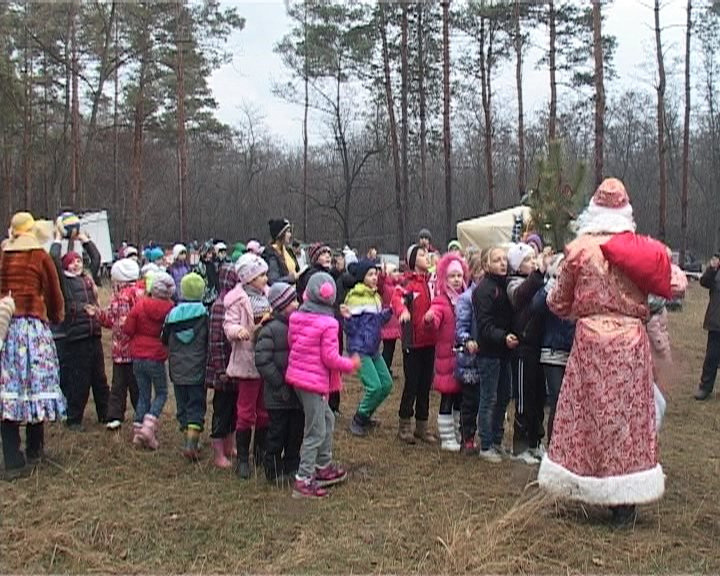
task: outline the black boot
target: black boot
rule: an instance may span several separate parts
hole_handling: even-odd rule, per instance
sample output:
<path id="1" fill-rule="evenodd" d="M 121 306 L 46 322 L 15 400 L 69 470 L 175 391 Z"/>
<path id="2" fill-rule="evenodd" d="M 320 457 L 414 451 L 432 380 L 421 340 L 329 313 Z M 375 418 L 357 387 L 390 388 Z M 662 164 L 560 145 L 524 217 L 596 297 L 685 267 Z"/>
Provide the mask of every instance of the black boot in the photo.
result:
<path id="1" fill-rule="evenodd" d="M 253 448 L 254 464 L 256 468 L 261 467 L 262 468 L 266 450 L 267 428 L 255 429 Z"/>
<path id="2" fill-rule="evenodd" d="M 25 458 L 20 448 L 21 441 L 19 427 L 19 422 L 3 421 L 0 424 L 0 433 L 2 440 L 2 447 L 5 469 L 5 479 L 12 480 L 23 475 L 27 469 Z"/>
<path id="3" fill-rule="evenodd" d="M 251 475 L 250 463 L 249 462 L 251 437 L 252 437 L 252 429 L 246 430 L 238 430 L 236 433 L 237 461 L 236 472 L 239 478 L 244 479 L 249 479 Z"/>
<path id="4" fill-rule="evenodd" d="M 42 422 L 37 424 L 26 424 L 26 459 L 28 464 L 35 465 L 39 463 L 44 457 L 44 425 Z"/>
<path id="5" fill-rule="evenodd" d="M 633 527 L 637 519 L 637 510 L 635 505 L 622 505 L 620 506 L 615 506 L 610 508 L 612 513 L 612 522 L 614 527 L 618 528 Z"/>

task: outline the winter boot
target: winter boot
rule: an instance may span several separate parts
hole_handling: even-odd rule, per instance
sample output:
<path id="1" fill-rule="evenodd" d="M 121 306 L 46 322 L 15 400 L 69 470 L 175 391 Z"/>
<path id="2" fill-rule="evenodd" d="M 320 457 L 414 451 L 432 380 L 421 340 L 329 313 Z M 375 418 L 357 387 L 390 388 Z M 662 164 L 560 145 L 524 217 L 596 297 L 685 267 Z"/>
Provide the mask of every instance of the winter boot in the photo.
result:
<path id="1" fill-rule="evenodd" d="M 158 418 L 151 414 L 146 414 L 143 420 L 142 427 L 139 433 L 143 440 L 146 447 L 152 450 L 157 450 L 159 446 L 159 443 L 157 439 L 157 435 L 159 424 Z"/>
<path id="2" fill-rule="evenodd" d="M 455 435 L 453 417 L 451 414 L 438 414 L 438 426 L 441 443 L 441 449 L 445 451 L 455 452 L 459 452 L 461 447 L 457 441 Z"/>
<path id="3" fill-rule="evenodd" d="M 460 446 L 462 443 L 461 418 L 461 412 L 458 410 L 453 410 L 452 413 L 453 420 L 454 430 L 456 441 Z"/>
<path id="4" fill-rule="evenodd" d="M 213 438 L 212 443 L 214 458 L 213 462 L 216 467 L 223 469 L 227 469 L 232 467 L 232 462 L 228 458 L 226 454 L 226 443 L 227 437 L 225 438 Z"/>
<path id="5" fill-rule="evenodd" d="M 351 433 L 355 436 L 360 437 L 364 437 L 368 435 L 368 430 L 369 424 L 368 419 L 359 413 L 356 413 L 353 417 L 350 424 L 349 429 Z"/>
<path id="6" fill-rule="evenodd" d="M 224 454 L 227 459 L 231 459 L 238 456 L 237 455 L 236 443 L 235 434 L 230 433 L 224 439 Z"/>
<path id="7" fill-rule="evenodd" d="M 199 428 L 193 425 L 189 425 L 185 433 L 185 443 L 182 452 L 183 456 L 190 461 L 197 462 L 199 459 L 199 444 L 200 432 Z"/>
<path id="8" fill-rule="evenodd" d="M 428 427 L 428 422 L 426 421 L 416 420 L 416 424 L 414 433 L 414 437 L 424 442 L 435 444 L 438 440 L 437 438 Z"/>
<path id="9" fill-rule="evenodd" d="M 38 465 L 45 456 L 44 449 L 44 423 L 39 423 L 37 424 L 26 424 L 26 460 L 29 465 Z"/>
<path id="10" fill-rule="evenodd" d="M 250 447 L 252 432 L 251 428 L 246 430 L 238 430 L 236 434 L 237 454 L 238 452 L 236 471 L 239 478 L 244 479 L 250 479 L 251 473 L 249 458 L 250 454 Z"/>
<path id="11" fill-rule="evenodd" d="M 267 428 L 263 428 L 259 429 L 255 429 L 253 444 L 253 450 L 254 466 L 257 468 L 262 468 L 265 456 L 267 433 Z"/>
<path id="12" fill-rule="evenodd" d="M 412 432 L 412 420 L 409 418 L 400 418 L 399 423 L 398 438 L 403 442 L 409 444 L 415 444 L 415 439 Z"/>

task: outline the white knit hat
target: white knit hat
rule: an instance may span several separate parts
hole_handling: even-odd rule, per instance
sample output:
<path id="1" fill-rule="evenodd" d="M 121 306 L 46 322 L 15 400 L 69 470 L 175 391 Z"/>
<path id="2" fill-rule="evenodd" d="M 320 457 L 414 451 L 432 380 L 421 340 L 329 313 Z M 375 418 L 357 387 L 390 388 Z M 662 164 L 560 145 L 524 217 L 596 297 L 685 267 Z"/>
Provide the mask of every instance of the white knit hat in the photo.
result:
<path id="1" fill-rule="evenodd" d="M 116 261 L 111 268 L 111 279 L 116 282 L 130 282 L 138 280 L 140 272 L 139 266 L 135 260 L 128 258 L 123 258 L 123 259 Z"/>
<path id="2" fill-rule="evenodd" d="M 173 248 L 172 252 L 173 256 L 173 260 L 177 260 L 180 254 L 184 252 L 187 253 L 187 247 L 182 244 L 176 244 Z"/>
<path id="3" fill-rule="evenodd" d="M 527 258 L 535 256 L 535 251 L 529 244 L 523 243 L 518 243 L 510 246 L 507 255 L 508 263 L 511 271 L 516 272 Z"/>

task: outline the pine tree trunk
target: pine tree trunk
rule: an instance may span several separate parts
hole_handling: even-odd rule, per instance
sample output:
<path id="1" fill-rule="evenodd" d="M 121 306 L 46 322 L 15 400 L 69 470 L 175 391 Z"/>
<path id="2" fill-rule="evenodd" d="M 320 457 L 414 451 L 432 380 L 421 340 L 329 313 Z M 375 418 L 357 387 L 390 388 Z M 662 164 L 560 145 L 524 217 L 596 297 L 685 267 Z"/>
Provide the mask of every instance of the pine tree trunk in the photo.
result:
<path id="1" fill-rule="evenodd" d="M 308 236 L 307 228 L 308 224 L 308 192 L 307 188 L 308 172 L 308 146 L 309 142 L 308 133 L 309 91 L 309 64 L 307 54 L 308 36 L 307 29 L 308 25 L 307 18 L 307 0 L 304 0 L 304 17 L 303 24 L 304 40 L 306 49 L 303 55 L 304 73 L 304 105 L 303 128 L 303 221 L 303 240 L 307 242 Z"/>
<path id="2" fill-rule="evenodd" d="M 446 241 L 454 237 L 452 226 L 453 219 L 452 210 L 452 183 L 451 160 L 452 146 L 450 116 L 450 37 L 449 30 L 450 8 L 450 0 L 446 0 L 442 3 L 443 15 L 443 138 L 444 158 L 445 180 L 445 217 L 446 215 L 445 227 Z"/>
<path id="3" fill-rule="evenodd" d="M 44 213 L 48 216 L 52 213 L 49 186 L 49 174 L 50 154 L 48 145 L 49 125 L 49 100 L 50 96 L 49 92 L 50 74 L 48 69 L 47 54 L 45 50 L 43 53 L 43 143 L 42 147 L 43 153 L 43 195 Z"/>
<path id="4" fill-rule="evenodd" d="M 32 85 L 33 79 L 32 60 L 30 52 L 28 28 L 30 24 L 26 24 L 25 35 L 24 60 L 25 79 L 24 92 L 25 99 L 24 106 L 23 147 L 23 175 L 24 209 L 32 212 L 32 135 L 33 113 L 32 107 L 33 93 Z M 26 14 L 26 18 L 29 19 L 30 3 L 25 6 Z"/>
<path id="5" fill-rule="evenodd" d="M 73 208 L 77 209 L 79 199 L 82 204 L 84 209 L 84 202 L 80 195 L 80 146 L 79 123 L 80 119 L 79 112 L 78 62 L 77 43 L 77 23 L 76 25 L 78 3 L 77 0 L 73 0 L 72 7 L 71 34 L 70 38 L 71 44 L 71 74 L 72 76 L 71 129 L 72 154 L 70 184 L 71 202 Z"/>
<path id="6" fill-rule="evenodd" d="M 549 140 L 552 141 L 556 139 L 557 103 L 556 60 L 556 43 L 557 39 L 556 24 L 556 14 L 554 4 L 554 0 L 549 0 L 549 61 L 550 83 L 550 98 L 549 121 Z"/>
<path id="7" fill-rule="evenodd" d="M 427 203 L 427 121 L 425 75 L 425 55 L 423 17 L 424 7 L 423 2 L 419 2 L 417 6 L 418 40 L 418 60 L 419 64 L 418 81 L 420 145 L 420 153 L 421 183 L 420 190 L 422 203 Z"/>
<path id="8" fill-rule="evenodd" d="M 385 90 L 390 130 L 391 144 L 395 182 L 395 202 L 397 222 L 397 249 L 399 255 L 404 253 L 406 234 L 404 209 L 402 195 L 402 182 L 397 127 L 392 90 L 389 55 L 387 37 L 387 27 L 384 4 L 382 1 L 379 5 L 380 21 L 380 33 L 381 37 Z"/>
<path id="9" fill-rule="evenodd" d="M 187 201 L 188 169 L 186 135 L 184 67 L 184 45 L 185 41 L 184 32 L 184 0 L 178 0 L 177 5 L 176 39 L 177 61 L 177 124 L 179 172 L 179 237 L 181 241 L 187 240 Z"/>
<path id="10" fill-rule="evenodd" d="M 122 222 L 122 238 L 126 237 L 127 230 L 126 211 L 124 210 L 125 202 L 123 202 L 123 209 L 121 210 L 119 195 L 119 65 L 116 64 L 114 72 L 114 89 L 113 112 L 113 200 L 112 205 L 116 213 L 121 215 L 120 221 Z M 116 18 L 114 25 L 114 53 L 116 61 L 119 59 L 120 50 L 119 41 L 119 18 Z"/>
<path id="11" fill-rule="evenodd" d="M 657 88 L 657 126 L 658 148 L 659 172 L 659 206 L 658 239 L 664 242 L 666 234 L 666 220 L 667 189 L 666 166 L 665 123 L 664 99 L 666 84 L 666 79 L 662 49 L 660 21 L 660 7 L 659 0 L 655 0 L 654 6 L 656 50 L 658 68 L 659 80 Z"/>
<path id="12" fill-rule="evenodd" d="M 601 0 L 593 0 L 592 8 L 593 20 L 593 49 L 595 64 L 595 144 L 594 148 L 595 182 L 596 187 L 599 186 L 603 179 L 604 137 L 604 124 L 605 102 L 604 79 L 604 69 L 601 26 L 602 22 L 601 7 Z"/>
<path id="13" fill-rule="evenodd" d="M 491 88 L 492 38 L 490 34 L 486 34 L 486 26 L 487 20 L 483 15 L 480 22 L 480 61 L 481 83 L 481 95 L 484 117 L 484 132 L 485 154 L 486 174 L 488 190 L 488 207 L 490 212 L 495 212 L 494 183 L 492 139 L 492 95 Z M 485 43 L 488 39 L 488 45 L 486 51 Z"/>
<path id="14" fill-rule="evenodd" d="M 131 224 L 130 228 L 132 242 L 139 247 L 140 243 L 140 232 L 139 227 L 140 207 L 143 185 L 143 136 L 145 116 L 144 103 L 144 95 L 148 62 L 148 42 L 147 31 L 144 31 L 142 42 L 138 89 L 134 109 L 134 123 L 132 165 L 132 195 Z"/>
<path id="15" fill-rule="evenodd" d="M 408 9 L 406 3 L 402 3 L 401 34 L 401 110 L 402 132 L 402 146 L 401 150 L 402 158 L 402 177 L 403 205 L 406 211 L 409 209 L 409 183 L 408 160 L 408 54 Z M 404 242 L 408 241 L 408 237 L 404 237 Z M 405 218 L 409 216 L 406 213 Z"/>
<path id="16" fill-rule="evenodd" d="M 526 182 L 525 149 L 524 126 L 523 95 L 522 76 L 523 60 L 522 56 L 523 42 L 521 33 L 520 10 L 520 0 L 515 0 L 514 18 L 515 36 L 516 68 L 516 80 L 518 107 L 518 187 L 519 199 L 525 195 Z"/>
<path id="17" fill-rule="evenodd" d="M 13 196 L 14 192 L 13 185 L 13 153 L 14 147 L 9 141 L 7 131 L 3 135 L 3 148 L 4 152 L 3 157 L 3 191 L 0 207 L 0 217 L 2 217 L 4 222 L 9 222 L 13 209 Z"/>
<path id="18" fill-rule="evenodd" d="M 691 92 L 691 74 L 690 70 L 691 60 L 691 41 L 692 19 L 692 0 L 687 0 L 686 40 L 685 63 L 685 95 L 684 116 L 682 174 L 681 213 L 681 240 L 679 260 L 680 265 L 684 267 L 687 248 L 687 241 L 689 182 L 689 152 L 690 130 Z"/>

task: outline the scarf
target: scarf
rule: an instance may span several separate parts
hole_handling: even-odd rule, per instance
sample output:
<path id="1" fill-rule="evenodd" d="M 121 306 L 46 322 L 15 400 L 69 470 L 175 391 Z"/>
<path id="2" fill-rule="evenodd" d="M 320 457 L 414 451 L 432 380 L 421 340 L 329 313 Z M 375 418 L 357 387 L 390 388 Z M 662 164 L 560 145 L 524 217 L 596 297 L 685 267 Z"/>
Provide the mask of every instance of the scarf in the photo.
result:
<path id="1" fill-rule="evenodd" d="M 269 301 L 265 292 L 257 290 L 257 289 L 247 284 L 244 289 L 249 298 L 253 314 L 254 322 L 255 324 L 259 324 L 265 317 L 269 315 L 272 311 Z"/>
<path id="2" fill-rule="evenodd" d="M 277 244 L 277 243 L 273 246 L 280 255 L 284 262 L 288 271 L 288 273 L 292 272 L 297 274 L 297 267 L 296 263 L 294 259 L 291 255 L 289 251 L 283 244 Z"/>

